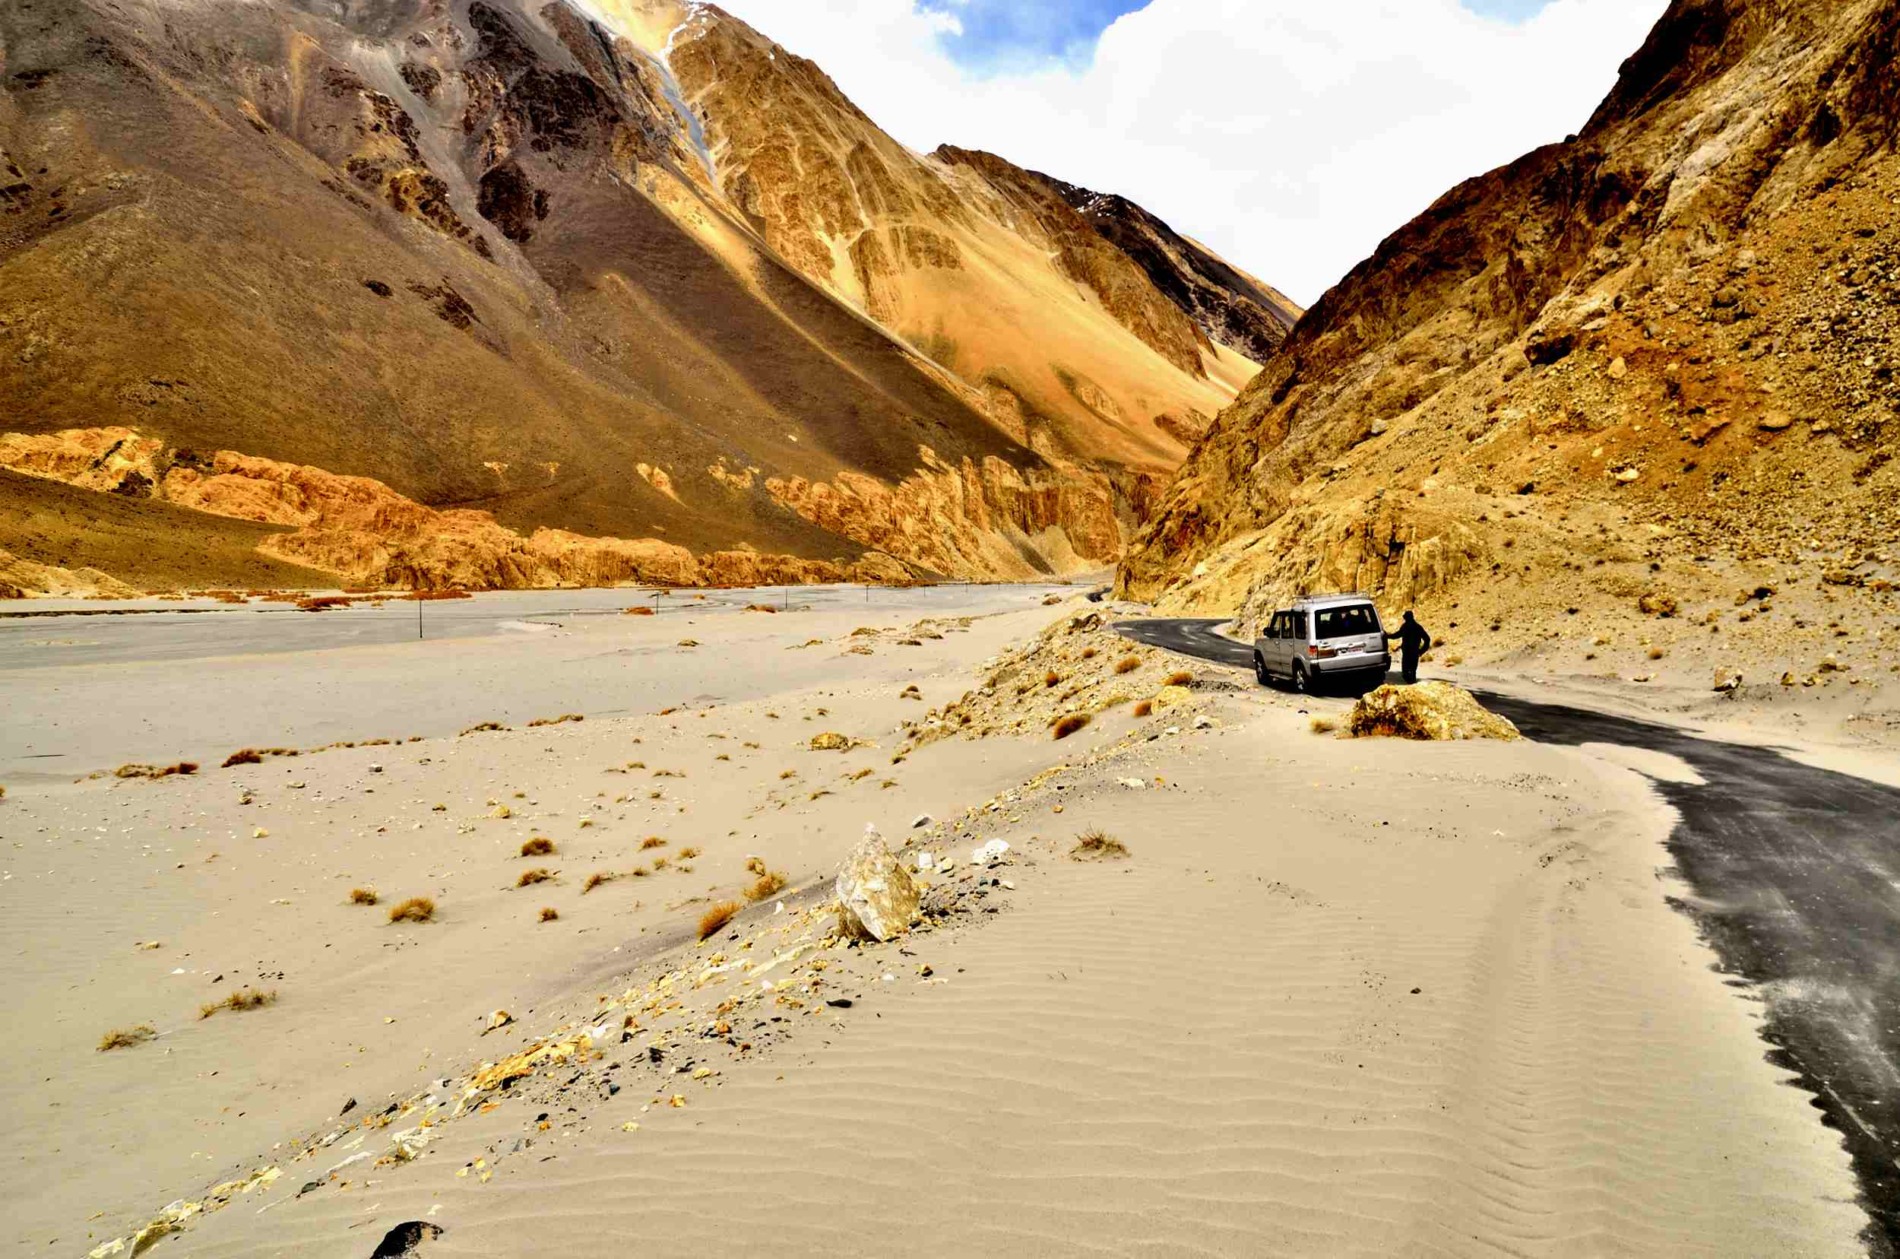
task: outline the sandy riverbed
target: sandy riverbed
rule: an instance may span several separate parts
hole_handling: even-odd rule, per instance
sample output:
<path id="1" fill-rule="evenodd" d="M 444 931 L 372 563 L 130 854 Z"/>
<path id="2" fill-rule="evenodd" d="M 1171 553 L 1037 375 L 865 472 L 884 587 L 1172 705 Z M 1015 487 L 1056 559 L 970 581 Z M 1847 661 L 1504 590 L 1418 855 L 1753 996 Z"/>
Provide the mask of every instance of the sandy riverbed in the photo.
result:
<path id="1" fill-rule="evenodd" d="M 347 694 L 295 677 L 314 662 L 275 655 L 308 736 L 343 730 L 362 694 L 441 733 L 416 743 L 327 751 L 161 781 L 29 782 L 1 803 L 9 1074 L 11 1230 L 18 1245 L 78 1255 L 130 1233 L 176 1200 L 205 1205 L 167 1245 L 195 1255 L 366 1255 L 402 1220 L 442 1227 L 421 1254 L 544 1254 L 622 1237 L 646 1251 L 1117 1253 L 1855 1253 L 1864 1218 L 1840 1143 L 1764 1055 L 1751 1003 L 1716 974 L 1690 923 L 1665 904 L 1667 812 L 1629 766 L 1564 747 L 1344 741 L 1309 728 L 1338 701 L 1301 701 L 1088 629 L 1069 646 L 1141 659 L 1119 684 L 1147 696 L 1183 666 L 1196 677 L 1181 703 L 1142 719 L 1121 703 L 1061 743 L 1043 731 L 933 741 L 892 764 L 910 722 L 981 685 L 997 655 L 1089 605 L 1023 598 L 980 615 L 724 614 L 693 627 L 638 617 L 463 644 L 477 664 L 425 669 L 382 646 Z M 1013 852 L 943 925 L 892 946 L 825 948 L 820 886 L 866 825 L 939 854 L 1002 838 Z M 506 1088 L 469 1095 L 478 1064 L 590 1026 L 612 1032 Z M 751 856 L 791 881 L 703 945 L 690 941 L 693 919 L 746 884 Z M 480 713 L 513 728 L 455 737 L 469 709 L 465 668 L 501 680 L 505 700 Z M 607 660 L 654 679 L 641 696 L 588 691 L 587 662 Z M 1127 843 L 1126 861 L 1076 862 L 1067 850 L 1091 826 Z M 276 991 L 275 1005 L 197 1017 L 238 984 Z M 412 894 L 436 899 L 437 922 L 391 926 L 383 909 Z M 216 662 L 213 708 L 249 686 L 249 664 Z M 95 1053 L 102 1033 L 145 1022 L 157 1039 Z M 845 753 L 809 750 L 821 730 L 869 741 Z M 392 1157 L 392 1138 L 418 1130 L 418 1158 Z M 382 720 L 334 737 L 411 734 Z M 533 836 L 554 840 L 553 855 L 518 857 Z M 186 745 L 219 748 L 196 715 Z M 350 905 L 356 886 L 376 888 L 381 906 Z M 536 702 L 542 673 L 570 688 Z M 517 1021 L 484 1037 L 497 1007 Z M 556 877 L 516 889 L 523 868 Z M 528 728 L 570 710 L 587 720 Z"/>

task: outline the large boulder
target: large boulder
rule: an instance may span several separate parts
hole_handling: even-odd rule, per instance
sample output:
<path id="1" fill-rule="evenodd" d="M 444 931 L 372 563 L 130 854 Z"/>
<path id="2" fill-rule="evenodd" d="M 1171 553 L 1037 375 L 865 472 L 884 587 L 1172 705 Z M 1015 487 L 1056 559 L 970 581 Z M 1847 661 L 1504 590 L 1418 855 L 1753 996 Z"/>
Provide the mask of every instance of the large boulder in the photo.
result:
<path id="1" fill-rule="evenodd" d="M 920 892 L 914 882 L 873 827 L 846 860 L 836 879 L 840 930 L 850 938 L 887 941 L 906 932 L 919 915 Z"/>
<path id="2" fill-rule="evenodd" d="M 1349 728 L 1353 737 L 1395 737 L 1426 740 L 1458 740 L 1480 738 L 1515 740 L 1522 736 L 1512 722 L 1483 708 L 1468 691 L 1449 683 L 1433 681 L 1407 686 L 1383 685 L 1362 697 L 1351 712 Z"/>

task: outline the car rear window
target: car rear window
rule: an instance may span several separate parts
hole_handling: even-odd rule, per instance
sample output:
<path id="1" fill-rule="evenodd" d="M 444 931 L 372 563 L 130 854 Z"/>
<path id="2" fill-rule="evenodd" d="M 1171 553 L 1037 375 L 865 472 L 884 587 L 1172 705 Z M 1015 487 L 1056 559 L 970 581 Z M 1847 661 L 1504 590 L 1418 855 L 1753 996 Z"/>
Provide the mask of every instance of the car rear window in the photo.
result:
<path id="1" fill-rule="evenodd" d="M 1369 605 L 1348 605 L 1322 609 L 1315 613 L 1315 638 L 1319 640 L 1378 633 L 1378 625 L 1373 608 Z"/>

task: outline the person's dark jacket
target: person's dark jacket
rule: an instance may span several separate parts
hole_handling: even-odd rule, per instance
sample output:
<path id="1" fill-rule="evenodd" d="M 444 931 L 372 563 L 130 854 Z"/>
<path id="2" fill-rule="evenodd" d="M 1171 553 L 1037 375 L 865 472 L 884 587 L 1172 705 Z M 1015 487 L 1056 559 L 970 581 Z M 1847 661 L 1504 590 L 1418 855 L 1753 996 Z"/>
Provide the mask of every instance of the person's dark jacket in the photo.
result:
<path id="1" fill-rule="evenodd" d="M 1404 622 L 1399 631 L 1390 637 L 1398 639 L 1403 655 L 1415 657 L 1421 655 L 1431 647 L 1431 636 L 1415 621 Z"/>

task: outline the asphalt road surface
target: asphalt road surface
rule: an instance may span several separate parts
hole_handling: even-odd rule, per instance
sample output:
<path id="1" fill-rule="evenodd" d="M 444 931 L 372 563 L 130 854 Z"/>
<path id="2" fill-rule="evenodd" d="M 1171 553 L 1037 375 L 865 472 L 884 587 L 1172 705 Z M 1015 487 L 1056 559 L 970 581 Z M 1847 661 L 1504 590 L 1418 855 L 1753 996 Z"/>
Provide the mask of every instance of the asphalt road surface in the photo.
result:
<path id="1" fill-rule="evenodd" d="M 1876 1256 L 1900 1255 L 1900 803 L 1900 789 L 1799 763 L 1777 750 L 1712 741 L 1664 725 L 1479 692 L 1484 704 L 1514 721 L 1527 738 L 1554 744 L 1615 743 L 1674 755 L 1702 777 L 1702 784 L 1658 781 L 1653 786 L 1680 816 L 1667 845 L 1695 901 L 1673 903 L 1696 920 L 1725 972 L 1745 979 L 1763 1001 L 1770 1060 L 1798 1074 L 1830 1126 L 1843 1133 L 1877 1232 L 1865 1239 Z M 1251 648 L 1214 633 L 1220 620 L 1145 620 L 1116 626 L 1128 638 L 1202 659 L 1251 670 Z"/>

